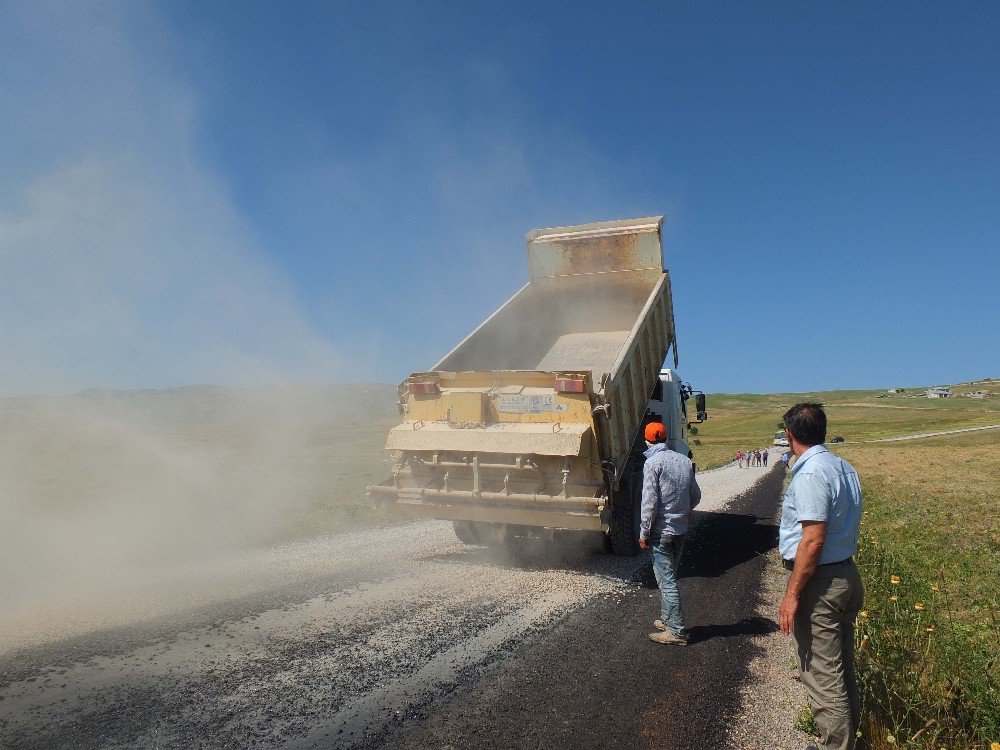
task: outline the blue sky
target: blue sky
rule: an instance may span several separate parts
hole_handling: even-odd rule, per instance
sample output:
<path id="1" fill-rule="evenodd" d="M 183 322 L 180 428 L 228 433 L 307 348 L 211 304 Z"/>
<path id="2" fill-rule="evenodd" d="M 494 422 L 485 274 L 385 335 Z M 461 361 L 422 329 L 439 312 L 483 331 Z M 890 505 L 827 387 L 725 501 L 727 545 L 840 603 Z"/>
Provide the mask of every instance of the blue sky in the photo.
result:
<path id="1" fill-rule="evenodd" d="M 666 261 L 672 273 L 682 375 L 708 391 L 788 391 L 952 382 L 1000 373 L 1000 126 L 1000 6 L 993 4 L 648 3 L 609 10 L 605 4 L 105 3 L 95 5 L 10 3 L 0 45 L 0 223 L 0 392 L 19 393 L 99 386 L 156 387 L 198 382 L 238 384 L 284 380 L 393 382 L 432 363 L 522 284 L 527 274 L 522 235 L 533 227 L 666 213 Z"/>

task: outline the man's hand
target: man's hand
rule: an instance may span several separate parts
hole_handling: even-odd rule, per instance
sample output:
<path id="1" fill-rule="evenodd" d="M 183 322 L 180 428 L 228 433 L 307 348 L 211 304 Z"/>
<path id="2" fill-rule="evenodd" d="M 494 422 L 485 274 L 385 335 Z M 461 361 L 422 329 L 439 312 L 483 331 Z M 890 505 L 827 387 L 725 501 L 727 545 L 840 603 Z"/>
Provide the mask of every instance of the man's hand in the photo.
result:
<path id="1" fill-rule="evenodd" d="M 811 521 L 802 521 L 802 538 L 797 547 L 794 567 L 786 587 L 786 592 L 779 609 L 779 622 L 782 634 L 789 635 L 792 631 L 794 618 L 798 608 L 800 595 L 815 571 L 819 561 L 826 534 L 827 522 Z"/>
<path id="2" fill-rule="evenodd" d="M 647 550 L 649 549 L 647 540 L 641 537 L 640 537 L 639 541 L 639 545 L 642 550 Z"/>
<path id="3" fill-rule="evenodd" d="M 779 610 L 779 623 L 782 634 L 787 636 L 792 632 L 795 615 L 799 604 L 798 599 L 790 595 L 786 594 L 782 601 Z"/>

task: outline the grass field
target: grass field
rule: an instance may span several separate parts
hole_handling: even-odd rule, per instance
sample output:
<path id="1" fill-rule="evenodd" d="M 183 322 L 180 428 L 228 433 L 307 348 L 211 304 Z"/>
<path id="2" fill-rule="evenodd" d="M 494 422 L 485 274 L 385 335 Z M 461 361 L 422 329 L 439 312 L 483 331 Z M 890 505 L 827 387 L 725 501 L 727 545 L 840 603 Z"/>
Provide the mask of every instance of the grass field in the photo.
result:
<path id="1" fill-rule="evenodd" d="M 830 437 L 839 436 L 851 441 L 946 430 L 1000 423 L 1000 396 L 982 400 L 959 397 L 944 399 L 898 396 L 879 398 L 886 390 L 866 391 L 834 391 L 790 394 L 708 394 L 707 401 L 709 420 L 699 426 L 692 450 L 699 468 L 710 468 L 730 462 L 738 449 L 755 449 L 771 445 L 782 415 L 791 406 L 800 401 L 817 401 L 824 404 L 828 415 Z M 982 381 L 956 388 L 955 392 L 972 391 L 990 387 L 996 393 L 1000 392 L 1000 381 Z M 924 389 L 912 389 L 921 394 Z"/>
<path id="2" fill-rule="evenodd" d="M 877 747 L 903 746 L 926 748 L 988 748 L 1000 739 L 1000 540 L 1000 485 L 1000 430 L 896 443 L 845 445 L 836 449 L 860 471 L 866 505 L 858 560 L 866 586 L 866 612 L 857 631 L 864 644 L 858 657 L 868 711 L 868 727 Z"/>

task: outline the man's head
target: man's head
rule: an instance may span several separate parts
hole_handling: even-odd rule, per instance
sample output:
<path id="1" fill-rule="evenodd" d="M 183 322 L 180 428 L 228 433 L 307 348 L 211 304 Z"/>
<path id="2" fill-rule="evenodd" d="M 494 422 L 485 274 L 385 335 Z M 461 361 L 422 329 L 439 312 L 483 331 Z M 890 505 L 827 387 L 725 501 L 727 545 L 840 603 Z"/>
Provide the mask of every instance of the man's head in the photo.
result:
<path id="1" fill-rule="evenodd" d="M 821 403 L 798 403 L 785 413 L 783 417 L 783 422 L 789 442 L 798 456 L 810 447 L 825 443 L 827 428 L 827 419 Z"/>
<path id="2" fill-rule="evenodd" d="M 667 437 L 666 427 L 662 423 L 656 422 L 651 422 L 645 426 L 645 439 L 647 443 L 651 445 L 665 442 Z"/>

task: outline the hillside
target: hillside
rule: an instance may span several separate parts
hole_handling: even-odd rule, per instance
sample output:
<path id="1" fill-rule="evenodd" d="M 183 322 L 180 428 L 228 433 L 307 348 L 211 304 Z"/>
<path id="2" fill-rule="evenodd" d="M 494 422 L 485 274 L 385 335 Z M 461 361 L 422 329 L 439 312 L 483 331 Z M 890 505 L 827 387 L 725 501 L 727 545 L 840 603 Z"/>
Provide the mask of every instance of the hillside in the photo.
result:
<path id="1" fill-rule="evenodd" d="M 817 401 L 824 404 L 829 418 L 829 436 L 853 441 L 946 430 L 1000 423 L 1000 380 L 985 380 L 953 386 L 955 394 L 989 388 L 995 395 L 981 400 L 958 396 L 944 399 L 929 399 L 923 396 L 926 388 L 907 388 L 904 394 L 889 394 L 887 390 L 833 391 L 775 394 L 708 394 L 709 421 L 698 426 L 694 451 L 698 465 L 707 468 L 728 462 L 739 448 L 754 449 L 770 445 L 784 413 L 793 404 L 804 401 Z"/>

